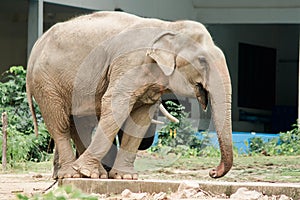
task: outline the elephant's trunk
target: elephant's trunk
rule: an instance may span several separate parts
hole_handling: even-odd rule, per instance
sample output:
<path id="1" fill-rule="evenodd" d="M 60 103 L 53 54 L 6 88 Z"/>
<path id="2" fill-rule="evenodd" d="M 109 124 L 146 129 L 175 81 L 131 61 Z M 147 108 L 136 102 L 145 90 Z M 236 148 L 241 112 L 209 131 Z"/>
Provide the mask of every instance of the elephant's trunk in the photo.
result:
<path id="1" fill-rule="evenodd" d="M 217 134 L 220 147 L 221 155 L 221 159 L 220 164 L 216 168 L 211 170 L 209 174 L 212 178 L 218 178 L 223 176 L 231 169 L 233 162 L 232 134 L 231 115 L 231 85 L 229 73 L 226 66 L 226 61 L 218 64 L 216 68 L 212 69 L 210 75 L 208 85 L 209 97 L 211 102 L 211 106 L 213 120 L 214 124 Z"/>

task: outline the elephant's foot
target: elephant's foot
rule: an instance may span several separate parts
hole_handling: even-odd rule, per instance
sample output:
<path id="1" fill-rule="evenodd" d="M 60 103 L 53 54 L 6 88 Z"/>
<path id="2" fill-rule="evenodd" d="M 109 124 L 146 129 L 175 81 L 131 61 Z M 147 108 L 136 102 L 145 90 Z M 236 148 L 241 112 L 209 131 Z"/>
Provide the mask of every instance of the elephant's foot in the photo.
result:
<path id="1" fill-rule="evenodd" d="M 118 170 L 114 168 L 109 172 L 109 178 L 118 179 L 135 180 L 139 179 L 138 178 L 138 173 L 132 168 L 133 169 L 128 169 L 124 171 Z"/>
<path id="2" fill-rule="evenodd" d="M 58 179 L 58 168 L 54 167 L 53 173 L 52 176 L 53 179 L 56 180 Z"/>
<path id="3" fill-rule="evenodd" d="M 137 154 L 129 152 L 121 148 L 120 150 L 119 148 L 118 154 L 113 167 L 109 173 L 109 178 L 118 179 L 138 180 L 138 174 L 134 169 L 134 162 Z"/>
<path id="4" fill-rule="evenodd" d="M 74 163 L 72 167 L 74 167 L 72 168 L 81 174 L 81 175 L 95 179 L 102 178 L 100 179 L 104 179 L 108 178 L 107 176 L 107 172 L 103 167 L 99 161 L 99 160 L 94 157 L 86 150 Z"/>
<path id="5" fill-rule="evenodd" d="M 64 165 L 60 168 L 59 169 L 54 171 L 53 175 L 53 179 L 57 179 L 70 178 L 80 178 L 81 176 L 77 171 L 72 168 L 72 163 L 70 164 Z"/>

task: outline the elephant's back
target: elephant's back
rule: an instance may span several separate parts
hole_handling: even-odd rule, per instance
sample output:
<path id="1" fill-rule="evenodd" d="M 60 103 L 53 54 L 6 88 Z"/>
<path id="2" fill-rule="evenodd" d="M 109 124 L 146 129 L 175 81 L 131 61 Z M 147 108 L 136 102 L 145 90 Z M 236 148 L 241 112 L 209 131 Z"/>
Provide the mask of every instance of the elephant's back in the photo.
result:
<path id="1" fill-rule="evenodd" d="M 65 22 L 58 23 L 50 30 L 51 34 L 49 34 L 52 38 L 58 44 L 64 44 L 65 49 L 70 46 L 88 50 L 111 38 L 115 37 L 118 33 L 124 32 L 131 29 L 160 26 L 166 22 L 161 20 L 148 18 L 144 18 L 130 14 L 122 12 L 117 12 L 101 11 L 90 14 L 77 17 Z"/>
<path id="2" fill-rule="evenodd" d="M 53 32 L 52 38 L 53 36 L 59 42 L 63 41 L 65 45 L 69 43 L 72 45 L 76 44 L 76 43 L 84 45 L 84 47 L 94 47 L 98 43 L 102 42 L 119 33 L 138 21 L 144 19 L 130 14 L 117 12 L 105 12 L 101 11 L 71 19 L 71 20 L 64 22 L 58 23 L 54 26 L 54 30 L 50 30 Z"/>
<path id="3" fill-rule="evenodd" d="M 114 37 L 120 33 L 132 29 L 150 26 L 159 26 L 165 22 L 160 20 L 143 18 L 133 15 L 121 12 L 115 12 L 101 11 L 90 14 L 77 17 L 65 22 L 58 23 L 53 26 L 38 39 L 33 48 L 29 58 L 27 76 L 32 82 L 39 84 L 44 84 L 46 88 L 55 84 L 64 88 L 70 89 L 74 83 L 78 72 L 80 71 L 80 66 L 96 47 Z M 85 70 L 95 70 L 95 66 L 86 66 L 91 67 Z M 98 74 L 96 73 L 90 72 L 90 74 Z M 107 71 L 104 69 L 100 71 Z"/>
<path id="4" fill-rule="evenodd" d="M 125 14 L 127 17 L 121 19 L 119 14 L 115 14 L 112 12 L 97 12 L 92 14 L 80 16 L 65 22 L 61 22 L 54 25 L 37 40 L 31 52 L 28 62 L 27 71 L 28 77 L 34 79 L 36 74 L 44 73 L 47 76 L 51 76 L 51 74 L 56 74 L 60 71 L 62 74 L 65 70 L 69 75 L 71 69 L 74 73 L 86 56 L 99 44 L 128 26 L 128 23 L 133 23 L 133 21 L 138 20 L 138 17 L 131 15 Z M 72 80 L 72 77 L 68 78 Z"/>
<path id="5" fill-rule="evenodd" d="M 156 23 L 161 23 L 162 21 L 154 19 L 149 19 L 143 18 L 130 14 L 119 12 L 100 11 L 90 14 L 77 17 L 65 22 L 58 23 L 53 26 L 41 36 L 33 47 L 28 65 L 34 65 L 34 60 L 41 59 L 47 59 L 47 63 L 52 63 L 57 67 L 60 67 L 59 62 L 64 63 L 62 70 L 66 68 L 71 67 L 74 69 L 74 63 L 80 63 L 92 50 L 103 42 L 112 38 L 121 32 L 129 29 L 132 27 L 136 28 L 149 25 L 152 26 Z M 72 66 L 67 66 L 70 62 Z"/>

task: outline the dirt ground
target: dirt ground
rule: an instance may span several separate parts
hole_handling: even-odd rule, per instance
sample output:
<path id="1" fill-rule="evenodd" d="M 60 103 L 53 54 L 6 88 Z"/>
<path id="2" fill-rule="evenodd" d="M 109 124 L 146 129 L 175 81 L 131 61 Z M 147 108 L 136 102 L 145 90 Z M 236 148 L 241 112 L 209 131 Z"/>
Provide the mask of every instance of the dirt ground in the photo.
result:
<path id="1" fill-rule="evenodd" d="M 175 155 L 150 155 L 146 153 L 140 153 L 136 161 L 136 168 L 139 172 L 139 179 L 179 180 L 212 180 L 208 175 L 209 170 L 219 162 L 219 158 L 181 158 Z M 225 177 L 220 180 L 224 181 L 245 182 L 249 181 L 254 182 L 283 182 L 300 183 L 300 156 L 282 157 L 269 157 L 259 156 L 257 157 L 239 157 L 235 158 L 235 162 L 233 168 Z M 10 170 L 0 173 L 0 199 L 16 199 L 16 193 L 26 194 L 30 196 L 36 193 L 42 193 L 55 182 L 51 179 L 52 167 L 51 161 L 46 163 L 32 164 L 25 164 L 18 170 Z"/>
<path id="2" fill-rule="evenodd" d="M 55 182 L 51 179 L 51 174 L 32 173 L 28 173 L 26 174 L 0 174 L 0 198 L 1 200 L 5 200 L 16 199 L 16 194 L 20 193 L 23 194 L 30 196 L 37 193 L 41 193 L 49 187 Z"/>

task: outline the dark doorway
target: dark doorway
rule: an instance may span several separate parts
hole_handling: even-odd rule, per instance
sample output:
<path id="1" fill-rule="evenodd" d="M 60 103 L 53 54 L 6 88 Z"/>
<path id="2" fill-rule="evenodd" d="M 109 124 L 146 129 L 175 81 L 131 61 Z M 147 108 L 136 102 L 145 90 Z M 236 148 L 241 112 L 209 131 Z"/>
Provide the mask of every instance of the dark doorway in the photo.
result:
<path id="1" fill-rule="evenodd" d="M 239 66 L 238 79 L 238 106 L 240 107 L 253 108 L 258 109 L 271 110 L 275 104 L 276 74 L 276 49 L 260 46 L 242 43 L 239 43 L 239 58 L 238 62 Z"/>

